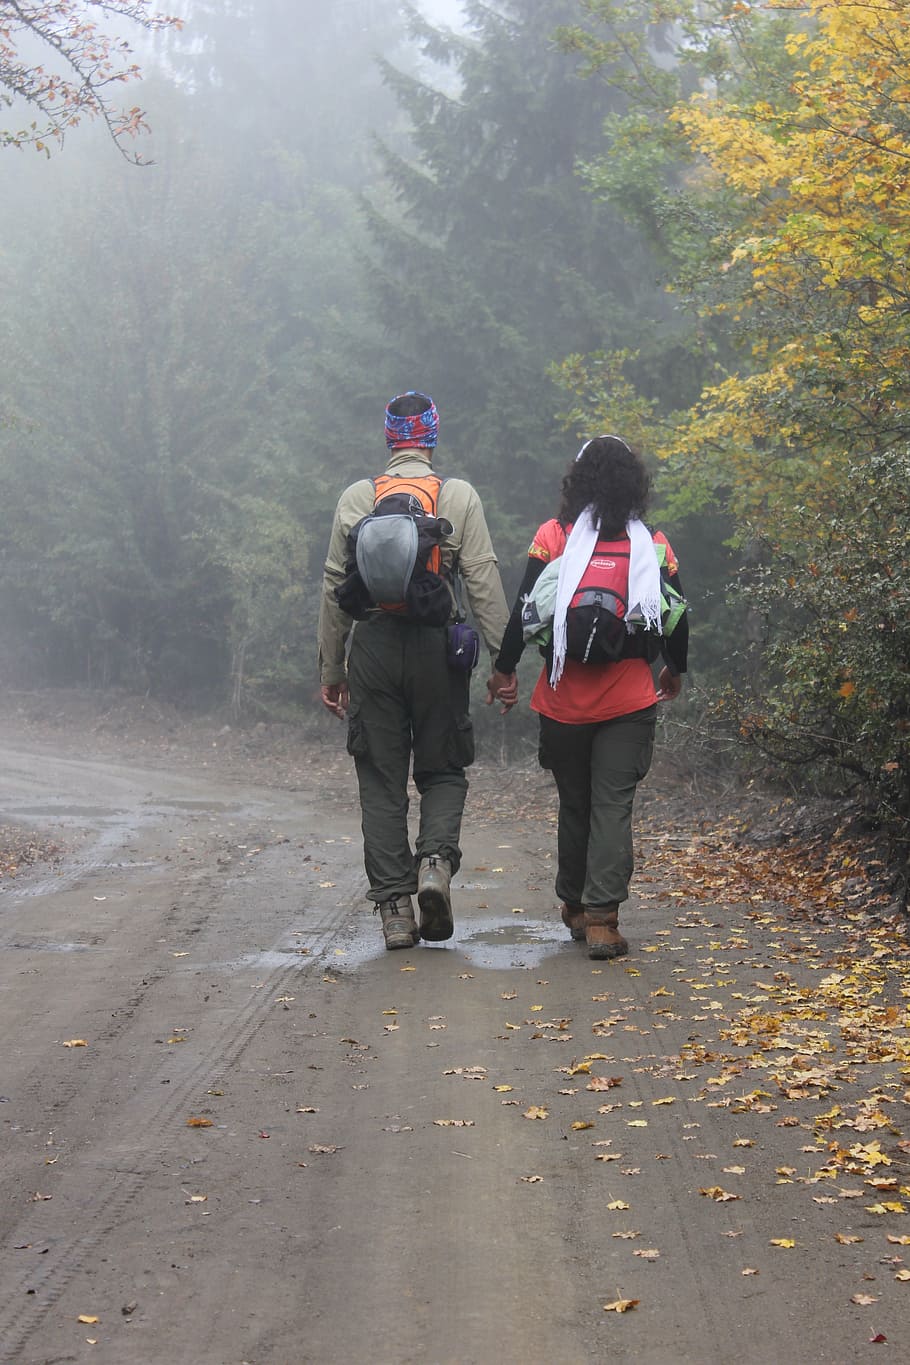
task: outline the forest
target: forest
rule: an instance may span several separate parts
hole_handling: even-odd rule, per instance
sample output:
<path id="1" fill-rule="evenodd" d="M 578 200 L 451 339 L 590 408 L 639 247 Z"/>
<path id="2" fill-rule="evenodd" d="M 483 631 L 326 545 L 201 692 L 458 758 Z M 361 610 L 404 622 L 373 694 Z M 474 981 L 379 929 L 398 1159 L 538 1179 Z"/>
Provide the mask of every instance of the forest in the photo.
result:
<path id="1" fill-rule="evenodd" d="M 0 686 L 118 688 L 246 718 L 303 716 L 316 705 L 315 625 L 331 511 L 344 484 L 384 467 L 383 410 L 388 397 L 412 386 L 432 394 L 440 413 L 439 471 L 468 477 L 481 491 L 508 594 L 515 590 L 533 529 L 556 510 L 561 478 L 582 437 L 617 431 L 649 458 L 657 492 L 650 516 L 675 546 L 692 614 L 691 674 L 674 719 L 693 755 L 857 802 L 905 853 L 910 846 L 910 272 L 910 10 L 902 0 L 474 0 L 433 6 L 384 0 L 177 0 L 159 8 L 136 0 L 0 3 L 0 634 Z"/>

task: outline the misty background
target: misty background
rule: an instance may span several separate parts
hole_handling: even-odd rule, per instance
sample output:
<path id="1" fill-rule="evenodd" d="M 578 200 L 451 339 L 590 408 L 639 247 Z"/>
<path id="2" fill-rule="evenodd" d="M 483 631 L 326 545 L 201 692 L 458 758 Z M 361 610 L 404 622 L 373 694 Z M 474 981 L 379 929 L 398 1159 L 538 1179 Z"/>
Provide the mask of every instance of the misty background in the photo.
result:
<path id="1" fill-rule="evenodd" d="M 437 468 L 472 479 L 481 491 L 509 593 L 516 588 L 532 531 L 556 510 L 561 476 L 583 434 L 550 367 L 571 353 L 641 346 L 640 382 L 671 406 L 694 393 L 690 368 L 671 362 L 680 320 L 668 307 L 660 268 L 640 233 L 583 183 L 576 165 L 604 150 L 604 121 L 624 100 L 604 78 L 581 79 L 578 56 L 558 50 L 553 30 L 584 15 L 578 0 L 527 0 L 497 5 L 424 0 L 416 9 L 387 0 L 183 0 L 163 7 L 185 20 L 181 32 L 129 34 L 145 77 L 128 95 L 143 104 L 152 131 L 135 148 L 153 165 L 130 166 L 100 126 L 84 123 L 48 158 L 28 147 L 0 152 L 0 333 L 4 360 L 0 396 L 0 632 L 0 682 L 8 686 L 121 687 L 197 707 L 229 706 L 238 718 L 312 707 L 320 575 L 334 502 L 345 483 L 384 467 L 383 410 L 388 397 L 411 386 L 432 393 L 442 416 Z M 711 582 L 711 540 L 679 521 L 668 524 L 690 592 L 705 597 Z"/>

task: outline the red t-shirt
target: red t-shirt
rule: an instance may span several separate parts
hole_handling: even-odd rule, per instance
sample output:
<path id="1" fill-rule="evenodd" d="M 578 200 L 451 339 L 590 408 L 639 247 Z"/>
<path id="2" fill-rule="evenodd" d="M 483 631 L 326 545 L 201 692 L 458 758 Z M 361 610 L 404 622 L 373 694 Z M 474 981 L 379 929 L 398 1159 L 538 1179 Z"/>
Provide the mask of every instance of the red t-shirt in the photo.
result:
<path id="1" fill-rule="evenodd" d="M 542 715 L 567 724 L 595 723 L 639 711 L 655 704 L 657 700 L 651 666 L 645 659 L 628 659 L 600 665 L 593 665 L 566 658 L 562 676 L 556 689 L 551 687 L 546 666 L 542 671 L 530 700 L 531 708 Z M 528 551 L 529 557 L 539 558 L 546 563 L 562 555 L 571 526 L 564 529 L 558 520 L 552 519 L 539 528 Z M 665 537 L 658 531 L 652 539 L 665 545 L 668 572 L 675 573 L 678 567 L 674 554 Z"/>

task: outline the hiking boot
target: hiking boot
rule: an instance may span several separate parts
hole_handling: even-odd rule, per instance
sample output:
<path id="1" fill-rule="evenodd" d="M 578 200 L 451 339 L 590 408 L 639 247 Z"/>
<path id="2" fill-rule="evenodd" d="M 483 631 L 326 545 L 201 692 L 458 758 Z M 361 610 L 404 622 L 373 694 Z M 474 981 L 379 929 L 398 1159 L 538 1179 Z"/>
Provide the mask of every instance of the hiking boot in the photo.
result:
<path id="1" fill-rule="evenodd" d="M 386 949 L 391 950 L 411 948 L 417 944 L 419 936 L 410 895 L 401 895 L 377 904 L 376 908 L 380 914 Z"/>
<path id="2" fill-rule="evenodd" d="M 442 941 L 452 937 L 454 930 L 454 925 L 450 894 L 451 869 L 447 861 L 434 855 L 420 861 L 418 876 L 418 902 L 420 909 L 420 937 L 426 941 Z"/>
<path id="3" fill-rule="evenodd" d="M 563 903 L 561 907 L 561 917 L 564 924 L 569 930 L 572 941 L 586 941 L 585 922 L 585 912 L 583 906 Z"/>
<path id="4" fill-rule="evenodd" d="M 628 943 L 618 931 L 618 905 L 593 908 L 586 908 L 584 916 L 584 932 L 589 958 L 597 960 L 614 958 L 628 953 Z"/>

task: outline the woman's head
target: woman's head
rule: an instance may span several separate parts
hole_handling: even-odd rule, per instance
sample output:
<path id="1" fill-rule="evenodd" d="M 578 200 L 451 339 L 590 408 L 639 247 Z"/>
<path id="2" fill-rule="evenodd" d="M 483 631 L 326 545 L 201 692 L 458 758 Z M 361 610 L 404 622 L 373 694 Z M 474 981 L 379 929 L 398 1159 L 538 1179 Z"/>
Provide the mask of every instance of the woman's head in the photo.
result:
<path id="1" fill-rule="evenodd" d="M 602 534 L 609 537 L 622 536 L 628 520 L 643 517 L 648 504 L 651 480 L 642 459 L 618 436 L 605 435 L 593 438 L 584 445 L 562 481 L 562 499 L 559 516 L 565 524 L 574 522 L 585 507 L 591 504 L 600 520 Z"/>

